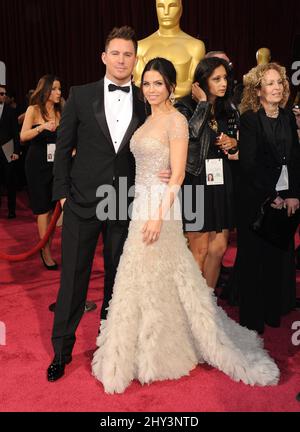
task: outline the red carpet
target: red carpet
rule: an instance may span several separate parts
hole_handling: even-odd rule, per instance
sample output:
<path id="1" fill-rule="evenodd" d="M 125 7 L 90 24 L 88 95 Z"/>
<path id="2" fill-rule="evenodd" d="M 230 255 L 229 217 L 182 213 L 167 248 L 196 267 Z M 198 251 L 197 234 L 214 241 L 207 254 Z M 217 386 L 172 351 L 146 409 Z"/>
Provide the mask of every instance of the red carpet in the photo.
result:
<path id="1" fill-rule="evenodd" d="M 149 386 L 141 386 L 138 382 L 134 382 L 123 395 L 106 395 L 101 385 L 91 375 L 90 365 L 99 323 L 99 312 L 102 298 L 103 272 L 100 245 L 94 263 L 88 298 L 95 301 L 98 307 L 96 311 L 85 314 L 77 332 L 77 341 L 74 352 L 73 361 L 66 369 L 66 375 L 56 383 L 48 383 L 46 379 L 46 368 L 52 359 L 51 334 L 53 315 L 48 309 L 49 304 L 55 301 L 59 283 L 59 272 L 50 272 L 43 268 L 38 255 L 24 262 L 12 263 L 0 261 L 0 321 L 4 322 L 6 327 L 6 345 L 0 345 L 1 378 L 0 383 L 0 412 L 27 412 L 45 411 L 50 412 L 82 412 L 86 411 L 109 412 L 156 412 L 186 412 L 287 411 L 291 412 L 300 411 L 300 404 L 295 398 L 300 389 L 300 349 L 292 344 L 292 322 L 300 320 L 299 310 L 284 318 L 281 329 L 267 328 L 264 337 L 266 347 L 276 361 L 281 371 L 281 380 L 277 387 L 253 388 L 240 383 L 235 383 L 222 373 L 206 365 L 198 366 L 189 376 L 176 381 L 157 382 Z M 23 199 L 18 199 L 17 220 L 7 220 L 3 202 L 0 214 L 0 228 L 1 250 L 13 254 L 21 253 L 33 246 L 38 240 L 34 219 L 27 207 L 26 194 L 21 194 Z M 60 264 L 60 229 L 57 229 L 53 244 L 54 257 Z M 234 249 L 232 244 L 226 256 L 225 265 L 232 263 Z M 224 307 L 233 318 L 237 318 L 237 308 Z M 300 333 L 298 339 L 300 344 Z"/>

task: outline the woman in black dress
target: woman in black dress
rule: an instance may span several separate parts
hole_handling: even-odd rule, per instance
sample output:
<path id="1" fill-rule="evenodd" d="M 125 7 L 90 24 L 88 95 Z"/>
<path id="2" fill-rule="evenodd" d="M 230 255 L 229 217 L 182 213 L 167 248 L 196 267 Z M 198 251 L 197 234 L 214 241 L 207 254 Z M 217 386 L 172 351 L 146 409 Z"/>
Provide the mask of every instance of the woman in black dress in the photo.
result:
<path id="1" fill-rule="evenodd" d="M 237 224 L 238 244 L 236 261 L 234 271 L 234 279 L 238 289 L 240 310 L 240 324 L 262 333 L 266 324 L 273 327 L 279 327 L 281 315 L 289 312 L 295 305 L 296 287 L 295 261 L 293 240 L 287 252 L 259 237 L 251 231 L 250 226 L 256 219 L 262 203 L 269 199 L 273 208 L 281 209 L 285 208 L 289 215 L 295 213 L 299 207 L 300 185 L 300 148 L 294 114 L 284 108 L 289 94 L 289 86 L 284 68 L 274 62 L 251 69 L 244 79 L 244 90 L 241 105 L 240 146 L 240 179 L 237 196 L 238 204 Z"/>
<path id="2" fill-rule="evenodd" d="M 44 237 L 50 222 L 53 209 L 55 204 L 52 200 L 53 165 L 56 139 L 56 131 L 60 121 L 61 113 L 61 86 L 58 78 L 51 75 L 45 75 L 39 81 L 36 89 L 31 98 L 30 105 L 26 112 L 21 133 L 21 139 L 23 142 L 30 141 L 30 145 L 28 151 L 25 166 L 31 208 L 33 212 L 37 217 L 38 230 L 40 238 Z M 50 239 L 41 252 L 41 257 L 46 269 L 53 270 L 57 269 L 57 265 L 53 259 L 50 252 L 51 241 Z"/>
<path id="3" fill-rule="evenodd" d="M 215 57 L 202 60 L 198 65 L 195 72 L 192 94 L 183 98 L 177 102 L 176 107 L 189 120 L 189 130 L 190 136 L 185 180 L 183 186 L 183 214 L 184 230 L 188 239 L 189 246 L 209 286 L 215 288 L 219 275 L 223 256 L 227 248 L 229 232 L 235 226 L 232 172 L 229 159 L 237 158 L 238 118 L 238 113 L 229 99 L 230 89 L 229 80 L 230 72 L 228 64 L 225 60 Z M 191 220 L 191 209 L 197 215 L 195 221 Z M 202 193 L 200 186 L 204 192 L 204 201 L 200 201 Z M 204 217 L 204 224 L 200 222 Z"/>

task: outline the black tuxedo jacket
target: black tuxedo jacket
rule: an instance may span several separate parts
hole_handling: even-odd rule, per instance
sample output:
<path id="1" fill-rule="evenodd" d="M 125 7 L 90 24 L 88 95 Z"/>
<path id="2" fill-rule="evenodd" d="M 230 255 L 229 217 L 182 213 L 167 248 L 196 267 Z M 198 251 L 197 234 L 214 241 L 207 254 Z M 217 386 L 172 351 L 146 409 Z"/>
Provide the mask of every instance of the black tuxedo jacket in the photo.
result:
<path id="1" fill-rule="evenodd" d="M 14 144 L 14 153 L 19 155 L 20 151 L 20 146 L 19 131 L 17 117 L 15 110 L 7 105 L 4 105 L 2 115 L 0 121 L 0 146 L 5 144 L 13 138 Z"/>
<path id="2" fill-rule="evenodd" d="M 126 177 L 128 182 L 128 188 L 134 184 L 135 170 L 134 158 L 129 149 L 130 138 L 134 132 L 145 120 L 145 111 L 143 102 L 138 98 L 138 89 L 133 85 L 133 115 L 117 154 L 114 148 L 105 116 L 104 97 L 104 79 L 97 82 L 71 88 L 69 97 L 64 108 L 60 124 L 58 130 L 54 168 L 53 200 L 58 200 L 67 196 L 69 206 L 79 216 L 83 218 L 90 218 L 95 216 L 97 206 L 101 198 L 97 198 L 96 193 L 98 187 L 104 185 L 117 185 L 120 177 Z M 76 154 L 73 160 L 71 156 L 73 148 L 76 148 Z"/>

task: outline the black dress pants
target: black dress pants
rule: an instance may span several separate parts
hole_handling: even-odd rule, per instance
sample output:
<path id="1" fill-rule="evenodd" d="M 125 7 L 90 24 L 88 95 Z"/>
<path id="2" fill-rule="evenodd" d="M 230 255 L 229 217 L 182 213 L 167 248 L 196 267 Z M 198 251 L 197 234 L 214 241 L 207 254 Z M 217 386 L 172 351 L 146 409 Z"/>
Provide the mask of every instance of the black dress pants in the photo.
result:
<path id="1" fill-rule="evenodd" d="M 8 209 L 9 213 L 15 213 L 16 205 L 16 173 L 15 166 L 16 162 L 14 161 L 8 163 L 6 158 L 1 148 L 0 150 L 0 170 L 2 179 L 7 190 L 7 197 Z"/>
<path id="2" fill-rule="evenodd" d="M 66 201 L 64 208 L 64 215 L 62 233 L 62 261 L 61 282 L 56 303 L 54 322 L 52 336 L 52 342 L 56 359 L 63 362 L 71 355 L 76 338 L 75 333 L 84 312 L 87 293 L 94 256 L 99 236 L 102 232 L 104 247 L 103 253 L 105 274 L 104 287 L 104 297 L 101 312 L 101 319 L 106 318 L 108 304 L 111 298 L 116 273 L 119 261 L 128 232 L 128 226 L 127 222 L 100 221 L 96 218 L 86 219 L 81 218 L 71 210 Z"/>

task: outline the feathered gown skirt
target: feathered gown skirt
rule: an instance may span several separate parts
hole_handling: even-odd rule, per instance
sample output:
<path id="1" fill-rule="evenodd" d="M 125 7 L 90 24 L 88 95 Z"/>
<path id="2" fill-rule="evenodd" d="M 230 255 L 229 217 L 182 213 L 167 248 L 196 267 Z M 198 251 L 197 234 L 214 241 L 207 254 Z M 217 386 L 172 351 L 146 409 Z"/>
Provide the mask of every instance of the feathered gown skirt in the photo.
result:
<path id="1" fill-rule="evenodd" d="M 112 299 L 109 306 L 107 319 L 102 321 L 100 334 L 97 339 L 98 348 L 95 352 L 92 363 L 92 373 L 103 385 L 106 393 L 122 393 L 135 378 L 143 384 L 158 380 L 177 379 L 188 374 L 199 363 L 205 362 L 219 369 L 236 381 L 240 381 L 252 385 L 275 385 L 279 379 L 278 367 L 263 348 L 262 339 L 253 331 L 241 326 L 227 316 L 223 309 L 218 306 L 212 289 L 208 287 L 188 247 L 182 231 L 182 222 L 178 220 L 164 221 L 159 240 L 153 244 L 147 246 L 143 243 L 141 231 L 145 221 L 132 220 L 129 231 L 117 272 Z"/>

